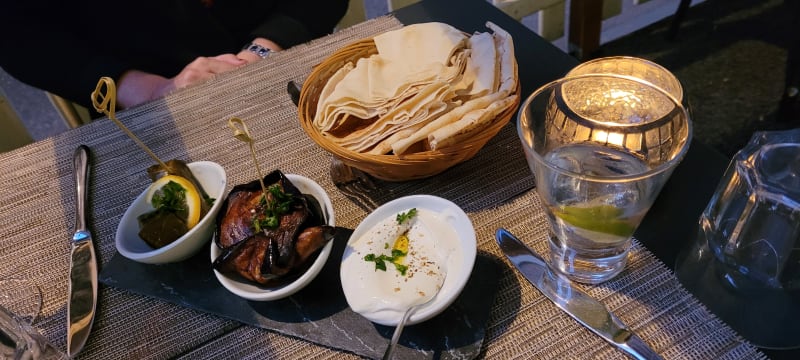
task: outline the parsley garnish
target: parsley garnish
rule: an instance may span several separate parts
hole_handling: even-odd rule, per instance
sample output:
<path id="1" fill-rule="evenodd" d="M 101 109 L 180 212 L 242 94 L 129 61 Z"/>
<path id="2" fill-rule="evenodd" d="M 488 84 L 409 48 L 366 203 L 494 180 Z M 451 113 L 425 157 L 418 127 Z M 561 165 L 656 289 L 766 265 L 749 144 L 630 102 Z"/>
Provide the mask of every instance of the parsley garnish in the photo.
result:
<path id="1" fill-rule="evenodd" d="M 405 265 L 394 263 L 393 263 L 402 276 L 405 276 L 407 271 L 407 266 Z"/>
<path id="2" fill-rule="evenodd" d="M 402 264 L 395 263 L 394 261 L 398 258 L 402 257 L 406 255 L 402 250 L 393 249 L 390 257 L 384 254 L 377 256 L 372 253 L 368 254 L 364 257 L 364 261 L 375 262 L 375 269 L 378 270 L 386 271 L 387 268 L 385 263 L 388 262 L 394 265 L 397 271 L 399 271 L 401 275 L 405 276 L 407 270 L 407 266 Z"/>
<path id="3" fill-rule="evenodd" d="M 293 198 L 292 194 L 284 192 L 279 185 L 275 184 L 270 186 L 267 190 L 272 197 L 268 202 L 266 194 L 262 194 L 260 198 L 258 207 L 263 209 L 255 215 L 252 220 L 253 228 L 256 232 L 260 232 L 265 229 L 274 229 L 278 227 L 280 223 L 280 216 L 289 212 L 293 202 Z"/>
<path id="4" fill-rule="evenodd" d="M 401 257 L 406 255 L 406 253 L 402 251 L 397 249 L 393 249 L 391 252 L 392 260 L 395 258 Z"/>
<path id="5" fill-rule="evenodd" d="M 370 254 L 366 255 L 364 259 L 367 261 L 375 262 L 375 269 L 378 270 L 387 271 L 386 262 L 393 264 L 397 270 L 402 274 L 400 275 L 405 275 L 407 270 L 407 265 L 398 264 L 394 262 L 396 256 L 403 256 L 406 254 L 401 251 L 397 250 L 393 250 L 393 256 L 382 255 L 378 256 L 374 254 Z"/>
<path id="6" fill-rule="evenodd" d="M 376 255 L 372 253 L 368 254 L 364 257 L 364 260 L 370 262 L 375 262 L 375 269 L 378 270 L 386 271 L 386 261 L 392 263 L 401 275 L 405 276 L 408 268 L 406 265 L 401 264 L 402 260 L 407 254 L 407 253 L 397 248 L 393 248 L 391 251 L 391 255 Z M 398 224 L 402 224 L 417 215 L 417 208 L 413 208 L 404 213 L 398 213 L 396 216 L 396 220 Z M 408 238 L 406 237 L 407 229 L 395 242 L 395 247 L 399 247 L 404 249 L 408 249 Z M 397 243 L 403 239 L 405 246 L 398 246 Z M 385 242 L 384 249 L 390 249 L 390 244 Z"/>
<path id="7" fill-rule="evenodd" d="M 178 184 L 172 181 L 171 180 L 152 196 L 152 203 L 155 209 L 163 209 L 170 212 L 178 212 L 187 211 L 186 206 L 186 190 Z"/>
<path id="8" fill-rule="evenodd" d="M 408 211 L 409 212 L 403 213 L 398 213 L 396 217 L 396 221 L 400 224 L 401 224 L 415 216 L 416 216 L 417 212 L 417 208 L 413 208 Z"/>
<path id="9" fill-rule="evenodd" d="M 216 199 L 209 196 L 203 192 L 202 197 L 209 207 L 213 206 L 213 205 L 216 200 Z"/>

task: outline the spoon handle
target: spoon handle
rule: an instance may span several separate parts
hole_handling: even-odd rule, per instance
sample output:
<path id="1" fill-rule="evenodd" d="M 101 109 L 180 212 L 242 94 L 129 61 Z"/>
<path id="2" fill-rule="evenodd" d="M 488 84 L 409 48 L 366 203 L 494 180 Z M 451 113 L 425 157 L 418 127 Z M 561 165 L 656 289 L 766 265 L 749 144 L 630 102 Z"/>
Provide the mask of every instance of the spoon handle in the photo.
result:
<path id="1" fill-rule="evenodd" d="M 395 329 L 391 341 L 386 350 L 382 359 L 387 360 L 391 359 L 403 329 L 413 310 L 414 306 L 407 309 L 403 316 L 401 320 Z"/>

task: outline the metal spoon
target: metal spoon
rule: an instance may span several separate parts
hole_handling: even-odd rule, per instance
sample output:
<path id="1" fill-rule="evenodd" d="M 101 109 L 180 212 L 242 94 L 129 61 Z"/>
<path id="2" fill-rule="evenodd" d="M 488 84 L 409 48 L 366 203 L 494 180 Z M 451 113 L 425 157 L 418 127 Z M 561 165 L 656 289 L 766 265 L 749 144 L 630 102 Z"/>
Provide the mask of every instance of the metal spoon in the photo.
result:
<path id="1" fill-rule="evenodd" d="M 408 308 L 405 312 L 402 318 L 396 327 L 389 345 L 386 350 L 382 359 L 385 360 L 390 360 L 392 357 L 400 336 L 405 325 L 408 320 L 415 310 L 429 303 L 434 300 L 441 289 L 448 273 L 445 272 L 437 289 L 433 294 L 423 302 L 419 303 Z"/>

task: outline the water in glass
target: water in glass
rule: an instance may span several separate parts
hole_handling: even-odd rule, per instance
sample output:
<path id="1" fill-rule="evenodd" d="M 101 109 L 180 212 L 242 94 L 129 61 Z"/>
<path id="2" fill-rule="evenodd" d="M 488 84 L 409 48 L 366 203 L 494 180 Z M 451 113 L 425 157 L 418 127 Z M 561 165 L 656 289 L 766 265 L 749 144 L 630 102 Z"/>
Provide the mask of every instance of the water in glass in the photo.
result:
<path id="1" fill-rule="evenodd" d="M 562 78 L 537 89 L 522 105 L 518 118 L 518 130 L 528 162 L 536 178 L 537 191 L 546 208 L 549 224 L 550 261 L 553 268 L 576 281 L 594 284 L 613 278 L 624 269 L 633 234 L 673 170 L 685 154 L 691 136 L 691 128 L 687 112 L 677 99 L 659 88 L 630 77 L 592 74 Z"/>

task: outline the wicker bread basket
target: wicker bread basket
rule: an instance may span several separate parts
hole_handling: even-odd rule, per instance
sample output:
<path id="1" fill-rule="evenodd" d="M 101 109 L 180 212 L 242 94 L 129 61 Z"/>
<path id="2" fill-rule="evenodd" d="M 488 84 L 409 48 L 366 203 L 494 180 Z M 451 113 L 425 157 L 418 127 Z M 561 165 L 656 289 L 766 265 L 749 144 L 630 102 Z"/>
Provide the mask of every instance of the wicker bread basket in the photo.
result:
<path id="1" fill-rule="evenodd" d="M 402 181 L 425 178 L 438 174 L 452 166 L 471 158 L 493 137 L 507 124 L 518 108 L 519 102 L 519 83 L 516 89 L 517 99 L 514 104 L 503 112 L 482 132 L 465 141 L 441 149 L 425 151 L 398 156 L 393 154 L 377 155 L 356 152 L 339 146 L 322 134 L 313 124 L 319 95 L 330 77 L 348 62 L 354 62 L 377 53 L 376 47 L 372 39 L 368 38 L 351 44 L 337 51 L 315 67 L 303 85 L 298 105 L 299 120 L 304 130 L 318 145 L 350 166 L 361 170 L 379 179 L 390 181 Z"/>

